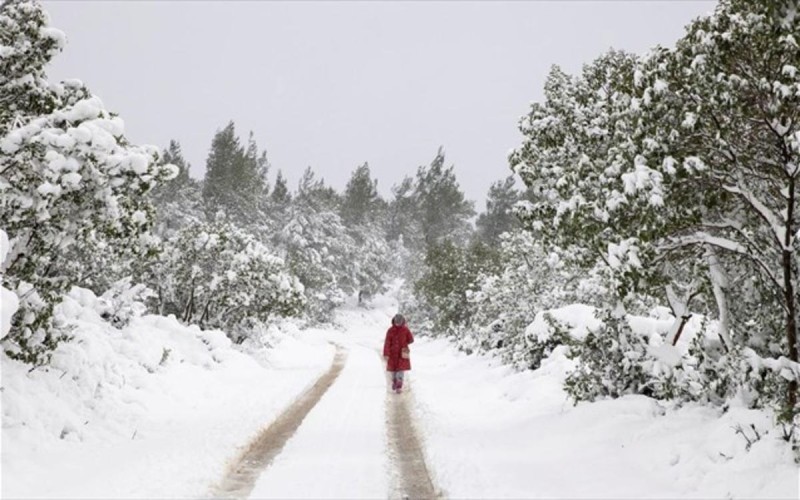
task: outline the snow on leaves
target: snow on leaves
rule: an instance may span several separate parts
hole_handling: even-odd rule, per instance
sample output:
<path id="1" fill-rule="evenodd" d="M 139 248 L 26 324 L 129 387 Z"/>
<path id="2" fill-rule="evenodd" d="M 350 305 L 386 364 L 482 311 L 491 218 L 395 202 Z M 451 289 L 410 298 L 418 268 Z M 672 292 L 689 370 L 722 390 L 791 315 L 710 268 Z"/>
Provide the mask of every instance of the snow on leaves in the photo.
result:
<path id="1" fill-rule="evenodd" d="M 70 284 L 71 278 L 58 270 L 65 265 L 60 261 L 89 234 L 95 232 L 122 245 L 136 247 L 149 222 L 151 210 L 143 196 L 158 181 L 168 179 L 175 174 L 174 168 L 161 164 L 159 151 L 155 147 L 130 145 L 125 139 L 123 121 L 105 109 L 101 101 L 79 82 L 73 81 L 51 86 L 45 78 L 44 66 L 63 44 L 63 34 L 46 26 L 47 17 L 37 2 L 7 1 L 0 8 L 0 24 L 4 26 L 0 64 L 0 102 L 4 103 L 0 119 L 0 223 L 11 238 L 11 251 L 3 266 L 4 282 L 21 296 L 21 313 L 17 315 L 6 349 L 15 355 L 37 363 L 56 342 L 49 321 L 53 305 Z"/>

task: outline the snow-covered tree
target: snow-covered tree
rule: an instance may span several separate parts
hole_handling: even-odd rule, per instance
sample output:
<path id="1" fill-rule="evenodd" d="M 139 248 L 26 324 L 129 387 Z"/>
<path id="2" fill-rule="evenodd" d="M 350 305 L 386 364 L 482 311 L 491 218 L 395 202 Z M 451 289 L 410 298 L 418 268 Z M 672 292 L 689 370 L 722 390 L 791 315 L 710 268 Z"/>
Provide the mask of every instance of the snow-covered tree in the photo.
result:
<path id="1" fill-rule="evenodd" d="M 177 167 L 179 172 L 175 178 L 156 187 L 151 194 L 156 212 L 155 233 L 164 238 L 169 238 L 181 229 L 205 220 L 205 215 L 203 209 L 202 189 L 199 183 L 189 176 L 190 165 L 186 161 L 183 155 L 180 144 L 173 139 L 163 153 L 164 161 Z"/>
<path id="2" fill-rule="evenodd" d="M 447 239 L 430 247 L 425 256 L 423 275 L 414 284 L 415 294 L 425 303 L 438 334 L 450 333 L 469 322 L 472 312 L 468 304 L 469 292 L 475 288 L 480 275 L 496 272 L 498 265 L 498 256 L 495 250 L 478 241 L 465 248 Z"/>
<path id="3" fill-rule="evenodd" d="M 215 134 L 207 160 L 205 177 L 203 185 L 203 195 L 208 215 L 213 218 L 221 210 L 241 227 L 250 227 L 259 225 L 262 220 L 260 209 L 268 189 L 266 177 L 269 166 L 265 152 L 260 153 L 251 133 L 246 147 L 242 146 L 236 135 L 234 123 L 230 121 L 227 126 Z"/>
<path id="4" fill-rule="evenodd" d="M 548 80 L 545 104 L 535 105 L 521 127 L 527 139 L 511 157 L 513 167 L 537 196 L 521 210 L 522 216 L 543 241 L 567 256 L 604 261 L 617 290 L 614 302 L 642 295 L 660 298 L 670 305 L 677 319 L 667 341 L 676 342 L 691 311 L 717 312 L 717 334 L 726 352 L 746 344 L 760 356 L 785 354 L 788 363 L 797 363 L 796 311 L 797 275 L 795 236 L 799 228 L 795 193 L 798 170 L 798 67 L 800 59 L 796 2 L 722 1 L 714 14 L 694 21 L 674 49 L 656 49 L 642 59 L 612 52 L 587 66 L 579 77 L 570 77 L 555 69 Z M 796 408 L 797 383 L 795 377 L 788 377 L 785 408 L 789 414 Z M 608 321 L 607 328 L 618 329 L 618 346 L 625 335 L 624 321 Z"/>
<path id="5" fill-rule="evenodd" d="M 357 246 L 338 213 L 338 194 L 308 168 L 299 182 L 298 190 L 286 210 L 281 215 L 273 241 L 277 248 L 281 249 L 291 270 L 305 287 L 308 300 L 307 311 L 313 319 L 325 319 L 333 307 L 339 305 L 356 290 Z"/>
<path id="6" fill-rule="evenodd" d="M 498 353 L 506 361 L 521 369 L 536 369 L 544 354 L 543 347 L 525 336 L 525 331 L 540 311 L 574 302 L 591 303 L 591 297 L 580 292 L 592 282 L 585 274 L 567 269 L 555 254 L 547 256 L 530 231 L 518 230 L 503 234 L 500 239 L 499 267 L 479 274 L 472 290 L 467 292 L 467 307 L 471 311 L 469 327 L 460 332 L 458 341 L 461 348 L 470 351 Z"/>
<path id="7" fill-rule="evenodd" d="M 692 176 L 700 188 L 715 193 L 720 202 L 708 210 L 699 224 L 673 238 L 672 243 L 679 247 L 702 245 L 713 248 L 720 258 L 734 259 L 748 266 L 759 278 L 756 285 L 762 298 L 776 305 L 771 311 L 784 317 L 762 317 L 757 326 L 766 342 L 780 345 L 782 353 L 793 362 L 798 362 L 797 316 L 798 273 L 796 236 L 800 227 L 797 186 L 800 174 L 800 45 L 797 38 L 800 31 L 800 15 L 796 2 L 725 0 L 719 4 L 714 14 L 693 22 L 674 50 L 664 55 L 663 63 L 642 75 L 642 85 L 654 98 L 653 108 L 682 121 L 672 140 L 658 144 L 678 163 L 692 163 L 697 174 Z M 794 378 L 786 388 L 788 412 L 796 411 L 798 386 Z M 751 310 L 740 311 L 733 307 L 733 314 L 741 321 L 748 321 Z"/>
<path id="8" fill-rule="evenodd" d="M 364 163 L 353 172 L 343 195 L 340 210 L 341 216 L 345 224 L 349 227 L 357 225 L 369 225 L 379 220 L 385 207 L 385 203 L 377 192 L 377 180 L 372 180 L 368 163 Z"/>
<path id="9" fill-rule="evenodd" d="M 51 322 L 52 308 L 75 279 L 64 271 L 67 256 L 83 244 L 90 233 L 120 248 L 136 249 L 149 242 L 143 236 L 152 220 L 152 210 L 145 195 L 159 181 L 175 175 L 175 167 L 163 165 L 158 148 L 150 146 L 134 146 L 125 139 L 123 121 L 105 109 L 101 101 L 77 80 L 53 85 L 46 80 L 44 67 L 63 45 L 64 34 L 48 26 L 48 19 L 40 4 L 34 1 L 11 0 L 0 5 L 0 110 L 0 223 L 11 239 L 11 252 L 3 267 L 4 284 L 21 296 L 20 312 L 15 316 L 11 334 L 4 341 L 4 349 L 14 357 L 35 363 L 45 362 L 49 352 L 62 337 Z"/>
<path id="10" fill-rule="evenodd" d="M 486 210 L 478 216 L 476 223 L 477 235 L 481 240 L 489 244 L 497 244 L 502 234 L 511 231 L 520 227 L 520 222 L 513 209 L 516 203 L 522 199 L 522 195 L 515 187 L 515 176 L 510 176 L 505 179 L 492 184 L 489 191 L 486 202 Z"/>
<path id="11" fill-rule="evenodd" d="M 283 175 L 281 170 L 278 170 L 274 187 L 269 196 L 269 200 L 277 210 L 281 210 L 288 206 L 288 205 L 291 200 L 291 194 L 289 191 L 286 179 Z"/>
<path id="12" fill-rule="evenodd" d="M 475 213 L 472 202 L 465 199 L 465 195 L 461 190 L 455 175 L 453 166 L 445 167 L 445 157 L 444 150 L 440 147 L 434 159 L 428 167 L 420 167 L 417 171 L 413 197 L 414 203 L 421 227 L 423 241 L 426 248 L 443 241 L 448 240 L 460 243 L 466 243 L 472 229 L 469 220 Z"/>
<path id="13" fill-rule="evenodd" d="M 390 247 L 386 239 L 383 223 L 385 219 L 386 203 L 377 192 L 377 180 L 372 180 L 368 164 L 364 163 L 353 172 L 341 200 L 340 211 L 343 222 L 358 249 L 355 255 L 357 259 L 355 271 L 355 279 L 360 301 L 383 290 L 384 284 L 389 280 L 391 265 Z"/>
<path id="14" fill-rule="evenodd" d="M 174 314 L 185 322 L 207 327 L 223 328 L 237 340 L 241 340 L 253 321 L 265 322 L 277 316 L 296 316 L 301 313 L 305 302 L 303 285 L 289 272 L 284 260 L 276 256 L 249 233 L 221 219 L 209 224 L 195 224 L 184 229 L 165 242 L 158 264 L 151 268 L 149 285 L 157 294 L 161 312 Z"/>

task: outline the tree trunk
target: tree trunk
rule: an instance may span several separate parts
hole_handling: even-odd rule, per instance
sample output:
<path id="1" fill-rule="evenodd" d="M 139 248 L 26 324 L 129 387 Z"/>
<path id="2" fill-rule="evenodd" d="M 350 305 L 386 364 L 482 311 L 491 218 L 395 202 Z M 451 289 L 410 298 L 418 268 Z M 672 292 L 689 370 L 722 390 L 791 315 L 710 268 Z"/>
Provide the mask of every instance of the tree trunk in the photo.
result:
<path id="1" fill-rule="evenodd" d="M 792 237 L 794 233 L 793 221 L 795 205 L 795 178 L 790 176 L 788 190 L 789 197 L 787 207 L 784 243 L 782 254 L 784 282 L 784 294 L 787 317 L 786 331 L 789 354 L 789 359 L 794 362 L 798 362 L 796 308 L 793 278 L 792 253 Z M 797 402 L 798 380 L 792 380 L 789 384 L 787 396 L 787 409 L 793 414 Z"/>
<path id="2" fill-rule="evenodd" d="M 185 306 L 183 314 L 183 322 L 188 323 L 193 314 L 194 306 L 194 281 L 193 279 L 191 287 L 190 297 Z"/>
<path id="3" fill-rule="evenodd" d="M 674 347 L 677 343 L 687 322 L 691 318 L 691 314 L 680 317 L 681 321 L 675 334 L 673 338 L 672 344 Z"/>
<path id="4" fill-rule="evenodd" d="M 730 318 L 727 300 L 728 279 L 719 261 L 715 248 L 710 245 L 706 245 L 706 257 L 708 264 L 710 279 L 718 310 L 719 322 L 717 333 L 726 351 L 729 351 L 732 346 L 732 341 L 729 334 L 730 328 Z"/>
<path id="5" fill-rule="evenodd" d="M 669 305 L 672 312 L 675 317 L 677 327 L 673 326 L 668 333 L 672 335 L 671 345 L 676 345 L 684 329 L 686 324 L 692 315 L 689 311 L 690 304 L 695 297 L 699 294 L 697 281 L 693 280 L 683 298 L 677 296 L 671 285 L 666 285 L 666 294 Z"/>

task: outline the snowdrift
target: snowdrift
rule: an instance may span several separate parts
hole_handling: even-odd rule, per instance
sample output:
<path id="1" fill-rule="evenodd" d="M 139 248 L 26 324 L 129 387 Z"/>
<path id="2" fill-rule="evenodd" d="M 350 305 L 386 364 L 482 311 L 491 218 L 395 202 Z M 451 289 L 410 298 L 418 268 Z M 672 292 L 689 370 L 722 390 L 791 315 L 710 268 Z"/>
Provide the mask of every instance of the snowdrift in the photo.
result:
<path id="1" fill-rule="evenodd" d="M 135 317 L 128 326 L 117 330 L 100 316 L 108 309 L 108 302 L 85 289 L 75 288 L 56 310 L 60 320 L 74 326 L 72 340 L 61 344 L 55 351 L 50 366 L 33 369 L 2 354 L 2 440 L 3 497 L 93 497 L 98 498 L 188 496 L 195 497 L 207 494 L 210 479 L 221 476 L 227 461 L 266 423 L 308 386 L 329 366 L 334 348 L 320 339 L 297 340 L 298 328 L 290 323 L 265 334 L 273 349 L 251 345 L 249 354 L 235 348 L 223 332 L 184 326 L 173 317 L 147 316 Z M 6 319 L 5 290 L 2 319 Z"/>
<path id="2" fill-rule="evenodd" d="M 444 339 L 423 339 L 415 346 L 414 397 L 420 426 L 425 437 L 429 464 L 438 485 L 452 498 L 798 498 L 800 475 L 790 447 L 783 439 L 772 412 L 748 409 L 745 401 L 732 401 L 728 410 L 695 403 L 679 406 L 638 395 L 574 404 L 563 389 L 563 382 L 577 361 L 566 358 L 566 346 L 557 347 L 536 371 L 516 371 L 489 355 L 465 355 Z M 677 347 L 663 345 L 661 338 L 673 322 L 666 317 L 630 317 L 629 323 L 636 333 L 650 337 L 654 351 L 685 352 L 701 321 L 692 319 Z M 589 329 L 599 326 L 591 306 L 571 305 L 546 312 L 570 327 L 570 337 L 583 339 Z M 529 327 L 527 333 L 543 341 L 549 331 L 541 313 Z M 670 363 L 666 353 L 661 362 Z"/>

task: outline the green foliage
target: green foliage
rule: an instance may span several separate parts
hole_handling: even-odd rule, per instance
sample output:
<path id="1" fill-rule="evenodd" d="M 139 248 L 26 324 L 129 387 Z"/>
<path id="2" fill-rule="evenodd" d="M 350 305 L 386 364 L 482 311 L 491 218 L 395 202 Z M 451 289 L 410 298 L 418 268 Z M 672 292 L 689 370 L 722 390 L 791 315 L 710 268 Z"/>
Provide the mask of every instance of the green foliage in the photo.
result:
<path id="1" fill-rule="evenodd" d="M 653 395 L 653 391 L 648 385 L 649 378 L 641 362 L 647 355 L 647 339 L 632 330 L 626 317 L 613 312 L 605 312 L 601 318 L 603 324 L 597 330 L 589 332 L 583 340 L 575 345 L 570 351 L 570 357 L 579 359 L 575 370 L 566 377 L 564 386 L 567 393 L 576 401 L 593 400 L 601 396 L 619 397 L 626 394 L 636 394 Z"/>
<path id="2" fill-rule="evenodd" d="M 265 322 L 276 316 L 297 316 L 305 305 L 304 289 L 297 279 L 289 273 L 283 260 L 275 256 L 250 234 L 221 219 L 209 224 L 196 224 L 182 230 L 166 242 L 158 264 L 151 269 L 149 285 L 157 294 L 161 311 L 177 315 L 184 322 L 197 324 L 205 328 L 222 328 L 230 333 L 244 324 L 255 321 Z"/>
<path id="3" fill-rule="evenodd" d="M 207 161 L 205 179 L 203 185 L 203 197 L 207 214 L 212 217 L 216 217 L 216 213 L 221 211 L 242 227 L 248 227 L 258 220 L 257 215 L 261 209 L 267 189 L 266 177 L 269 166 L 265 152 L 260 153 L 251 133 L 246 147 L 241 145 L 236 135 L 234 125 L 232 121 L 214 136 Z"/>
<path id="4" fill-rule="evenodd" d="M 342 220 L 347 226 L 368 225 L 379 219 L 385 207 L 385 203 L 380 197 L 377 190 L 377 180 L 372 180 L 368 163 L 364 163 L 354 171 L 345 189 L 340 208 Z"/>
<path id="5" fill-rule="evenodd" d="M 474 215 L 473 202 L 466 200 L 464 195 L 459 186 L 453 170 L 453 166 L 445 167 L 445 158 L 443 149 L 439 148 L 436 156 L 428 167 L 418 167 L 413 194 L 415 213 L 419 218 L 423 242 L 427 250 L 436 244 L 448 240 L 462 244 L 467 241 L 470 230 L 468 219 Z"/>
<path id="6" fill-rule="evenodd" d="M 476 221 L 477 235 L 481 240 L 488 244 L 498 244 L 501 235 L 521 227 L 520 222 L 513 209 L 514 205 L 523 198 L 521 194 L 515 187 L 515 179 L 512 175 L 501 181 L 497 181 L 491 185 L 487 198 L 485 212 L 481 213 Z"/>
<path id="7" fill-rule="evenodd" d="M 156 213 L 155 217 L 154 232 L 163 238 L 170 238 L 178 231 L 191 225 L 203 222 L 205 218 L 201 185 L 189 176 L 190 165 L 186 161 L 183 156 L 180 144 L 173 139 L 163 154 L 164 161 L 177 167 L 178 173 L 175 178 L 155 187 L 152 192 L 151 196 Z"/>
<path id="8" fill-rule="evenodd" d="M 1 43 L 0 110 L 0 225 L 10 236 L 11 251 L 3 266 L 3 284 L 20 296 L 20 309 L 13 319 L 12 331 L 3 342 L 3 348 L 11 357 L 35 364 L 46 363 L 51 350 L 67 336 L 66 327 L 53 318 L 54 307 L 68 289 L 82 278 L 91 267 L 102 263 L 81 252 L 84 246 L 108 247 L 139 255 L 147 254 L 149 245 L 148 230 L 152 222 L 152 211 L 147 195 L 154 185 L 175 176 L 175 167 L 164 164 L 157 149 L 150 146 L 133 146 L 125 139 L 122 121 L 104 108 L 100 100 L 79 82 L 52 84 L 45 79 L 44 66 L 62 46 L 64 34 L 47 26 L 47 17 L 38 1 L 12 1 L 0 4 Z"/>
<path id="9" fill-rule="evenodd" d="M 434 323 L 442 331 L 465 324 L 469 321 L 471 311 L 468 305 L 468 291 L 474 288 L 479 275 L 498 266 L 497 252 L 485 244 L 477 242 L 465 249 L 446 239 L 441 243 L 432 245 L 427 252 L 424 263 L 426 267 L 423 275 L 414 285 L 414 292 L 426 301 L 434 312 Z"/>

